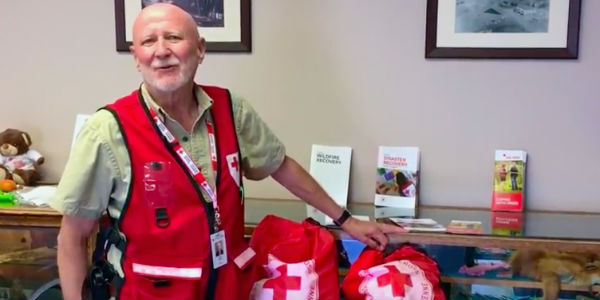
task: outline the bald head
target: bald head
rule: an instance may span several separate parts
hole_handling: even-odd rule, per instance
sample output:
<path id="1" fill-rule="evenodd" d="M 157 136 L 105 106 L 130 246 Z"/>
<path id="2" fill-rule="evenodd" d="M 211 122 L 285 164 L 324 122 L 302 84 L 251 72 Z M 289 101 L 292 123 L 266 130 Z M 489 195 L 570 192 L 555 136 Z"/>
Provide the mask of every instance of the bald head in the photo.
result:
<path id="1" fill-rule="evenodd" d="M 148 6 L 141 10 L 134 21 L 133 28 L 133 40 L 134 44 L 140 37 L 144 30 L 150 23 L 163 22 L 173 22 L 181 26 L 181 29 L 186 33 L 190 35 L 197 40 L 200 40 L 200 36 L 195 22 L 192 16 L 184 10 L 175 5 L 167 3 L 157 3 Z"/>

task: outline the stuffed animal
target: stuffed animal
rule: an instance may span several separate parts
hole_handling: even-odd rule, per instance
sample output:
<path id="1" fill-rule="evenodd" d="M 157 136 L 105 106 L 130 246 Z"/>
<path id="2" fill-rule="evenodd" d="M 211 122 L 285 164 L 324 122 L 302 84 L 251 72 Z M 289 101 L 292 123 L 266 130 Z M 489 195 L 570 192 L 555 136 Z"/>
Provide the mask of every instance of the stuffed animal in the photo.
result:
<path id="1" fill-rule="evenodd" d="M 7 129 L 0 133 L 0 180 L 5 179 L 13 179 L 17 184 L 24 185 L 30 185 L 34 184 L 38 177 L 37 168 L 44 162 L 44 158 L 37 150 L 30 149 L 31 144 L 31 139 L 28 133 L 15 129 Z"/>
<path id="2" fill-rule="evenodd" d="M 543 295 L 543 299 L 553 300 L 558 298 L 562 281 L 580 287 L 586 287 L 591 291 L 592 286 L 600 283 L 600 257 L 597 253 L 589 252 L 570 252 L 547 249 L 524 249 L 514 252 L 510 257 L 509 262 L 512 267 L 513 273 L 535 278 L 542 282 Z"/>

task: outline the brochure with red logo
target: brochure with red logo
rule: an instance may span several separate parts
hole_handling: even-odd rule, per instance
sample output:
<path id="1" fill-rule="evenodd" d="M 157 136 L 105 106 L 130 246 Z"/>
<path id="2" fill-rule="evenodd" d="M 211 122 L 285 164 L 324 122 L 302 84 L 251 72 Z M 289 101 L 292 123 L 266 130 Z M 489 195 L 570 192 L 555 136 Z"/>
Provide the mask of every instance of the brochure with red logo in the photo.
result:
<path id="1" fill-rule="evenodd" d="M 494 211 L 510 211 L 519 212 L 523 211 L 525 198 L 525 181 L 526 159 L 526 152 L 519 150 L 496 150 L 495 157 L 493 185 L 493 192 L 491 209 Z"/>

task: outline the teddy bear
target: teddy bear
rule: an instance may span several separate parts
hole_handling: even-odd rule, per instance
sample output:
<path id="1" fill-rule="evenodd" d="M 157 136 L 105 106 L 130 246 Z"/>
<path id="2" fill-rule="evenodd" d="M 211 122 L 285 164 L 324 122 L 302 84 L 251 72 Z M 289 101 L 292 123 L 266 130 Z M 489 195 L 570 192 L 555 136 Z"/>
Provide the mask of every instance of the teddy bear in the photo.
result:
<path id="1" fill-rule="evenodd" d="M 23 131 L 15 129 L 7 129 L 0 133 L 0 180 L 5 179 L 13 179 L 17 184 L 24 185 L 30 185 L 34 184 L 38 176 L 37 169 L 44 161 L 44 157 L 37 151 L 29 148 L 32 143 L 29 134 Z"/>

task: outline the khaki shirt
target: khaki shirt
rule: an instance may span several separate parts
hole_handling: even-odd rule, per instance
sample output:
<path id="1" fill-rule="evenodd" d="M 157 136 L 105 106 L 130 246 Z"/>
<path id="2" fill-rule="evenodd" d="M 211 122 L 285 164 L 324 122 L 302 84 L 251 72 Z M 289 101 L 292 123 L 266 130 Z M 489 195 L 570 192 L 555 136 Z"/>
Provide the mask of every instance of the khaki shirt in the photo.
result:
<path id="1" fill-rule="evenodd" d="M 87 120 L 77 137 L 55 195 L 50 203 L 51 207 L 66 215 L 95 219 L 100 217 L 107 208 L 112 217 L 118 218 L 125 202 L 131 179 L 131 165 L 128 152 L 115 117 L 108 110 L 99 110 Z M 285 147 L 261 119 L 245 99 L 232 94 L 232 103 L 235 127 L 242 156 L 243 175 L 248 179 L 259 180 L 268 176 L 278 169 L 285 157 Z M 210 118 L 209 110 L 213 101 L 200 87 L 196 91 L 199 115 L 194 125 L 192 134 L 188 134 L 182 126 L 157 105 L 143 85 L 142 94 L 147 104 L 158 112 L 167 126 L 200 168 L 207 181 L 215 188 L 215 176 L 210 161 L 208 137 L 206 126 L 206 118 Z M 210 201 L 210 197 L 204 193 L 205 200 Z"/>

